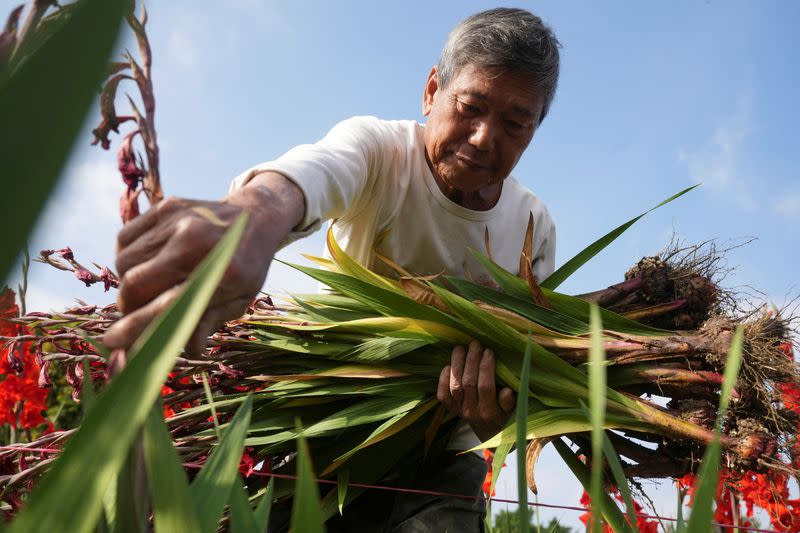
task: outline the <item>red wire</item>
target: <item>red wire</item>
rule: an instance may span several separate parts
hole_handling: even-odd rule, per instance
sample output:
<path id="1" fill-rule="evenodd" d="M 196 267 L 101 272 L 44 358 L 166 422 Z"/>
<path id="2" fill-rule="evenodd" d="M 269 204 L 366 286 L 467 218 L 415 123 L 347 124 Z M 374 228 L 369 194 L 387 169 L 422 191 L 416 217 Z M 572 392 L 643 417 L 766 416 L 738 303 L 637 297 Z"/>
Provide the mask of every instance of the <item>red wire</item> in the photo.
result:
<path id="1" fill-rule="evenodd" d="M 472 500 L 477 500 L 481 496 L 476 496 L 417 489 L 357 483 L 349 482 L 349 487 L 388 491 L 399 493 L 404 493 Z M 528 502 L 528 506 L 585 512 L 590 510 L 589 508 L 559 505 L 536 502 Z M 25 448 L 21 446 L 0 446 L 0 450 L 10 450 L 32 452 L 58 453 L 63 450 L 52 448 Z M 731 529 L 735 528 L 744 531 L 751 531 L 759 533 L 780 533 L 775 530 L 757 528 L 749 526 L 736 526 L 714 522 L 711 524 L 723 528 Z M 296 480 L 297 476 L 293 475 L 262 472 L 255 470 L 251 474 L 262 477 L 269 477 Z M 637 517 L 674 522 L 678 519 L 655 515 L 641 514 L 636 514 Z M 492 497 L 491 502 L 505 503 L 519 505 L 519 500 L 499 498 Z M 329 484 L 336 485 L 338 481 L 319 479 L 314 480 L 319 484 Z M 202 468 L 203 464 L 193 463 L 184 463 L 183 467 L 196 468 Z"/>
<path id="2" fill-rule="evenodd" d="M 348 487 L 382 490 L 393 492 L 416 494 L 440 497 L 446 497 L 471 500 L 478 500 L 480 496 L 467 495 L 426 490 L 348 482 Z M 582 507 L 558 505 L 535 502 L 528 502 L 529 507 L 542 507 L 563 510 L 568 510 L 586 512 L 592 509 Z M 778 531 L 769 529 L 761 529 L 749 526 L 736 526 L 712 522 L 713 525 L 723 528 L 762 533 L 779 533 Z M 271 473 L 254 470 L 251 475 L 295 480 L 299 478 L 295 475 Z M 637 513 L 637 517 L 674 522 L 678 519 Z M 520 505 L 518 500 L 505 499 L 492 497 L 491 502 L 506 503 Z M 319 484 L 337 485 L 337 481 L 321 479 L 314 479 Z M 202 468 L 203 464 L 191 463 L 184 463 L 184 467 L 197 468 Z"/>

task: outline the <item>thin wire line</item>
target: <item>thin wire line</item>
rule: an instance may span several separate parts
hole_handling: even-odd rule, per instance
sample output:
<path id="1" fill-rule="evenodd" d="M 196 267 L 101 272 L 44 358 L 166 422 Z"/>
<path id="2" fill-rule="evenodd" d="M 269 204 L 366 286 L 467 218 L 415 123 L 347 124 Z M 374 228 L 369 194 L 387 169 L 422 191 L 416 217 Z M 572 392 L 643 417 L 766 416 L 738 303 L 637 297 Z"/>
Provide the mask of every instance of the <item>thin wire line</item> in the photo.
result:
<path id="1" fill-rule="evenodd" d="M 404 493 L 472 500 L 479 500 L 481 496 L 459 494 L 426 490 L 349 482 L 348 487 L 381 490 L 399 493 Z M 710 524 L 725 529 L 735 529 L 760 533 L 780 533 L 776 530 L 759 528 L 741 525 L 737 526 L 715 522 Z M 554 509 L 586 512 L 591 510 L 591 508 L 540 503 L 541 502 L 528 502 L 528 507 L 542 507 Z M 261 477 L 271 477 L 284 479 L 297 480 L 299 476 L 288 474 L 280 474 L 253 470 L 251 474 Z M 634 516 L 649 519 L 655 519 L 673 522 L 678 522 L 675 518 L 638 513 Z M 491 502 L 506 503 L 520 505 L 518 500 L 498 498 L 492 497 Z M 338 481 L 321 479 L 314 479 L 318 484 L 337 485 Z M 197 468 L 202 468 L 203 464 L 193 463 L 184 463 L 184 467 Z"/>
<path id="2" fill-rule="evenodd" d="M 478 500 L 482 496 L 477 496 L 418 489 L 349 482 L 347 486 L 351 487 L 402 493 L 473 500 Z M 587 512 L 590 508 L 560 505 L 537 502 L 528 502 L 528 507 L 540 507 L 554 509 Z M 711 524 L 721 528 L 736 529 L 761 533 L 780 533 L 775 530 L 758 528 L 750 526 L 736 526 L 714 522 Z M 52 448 L 26 448 L 22 446 L 6 446 L 0 446 L 0 450 L 7 450 L 33 452 L 58 453 L 63 450 Z M 298 479 L 297 475 L 270 473 L 254 470 L 251 474 L 261 477 L 270 477 L 294 480 Z M 642 518 L 676 522 L 675 518 L 637 513 L 636 516 Z M 494 502 L 520 505 L 518 500 L 493 497 L 489 499 Z M 337 485 L 338 481 L 319 479 L 314 480 L 319 484 Z M 202 468 L 203 464 L 193 463 L 183 463 L 183 467 L 196 468 Z"/>

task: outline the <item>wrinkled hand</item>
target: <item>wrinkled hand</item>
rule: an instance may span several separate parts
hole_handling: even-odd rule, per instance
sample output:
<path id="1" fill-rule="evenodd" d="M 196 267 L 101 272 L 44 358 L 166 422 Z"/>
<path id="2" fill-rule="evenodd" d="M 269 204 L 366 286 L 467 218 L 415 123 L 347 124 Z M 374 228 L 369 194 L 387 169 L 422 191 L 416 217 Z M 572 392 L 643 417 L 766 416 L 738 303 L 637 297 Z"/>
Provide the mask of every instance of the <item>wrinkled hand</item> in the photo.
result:
<path id="1" fill-rule="evenodd" d="M 269 205 L 264 205 L 265 193 L 268 201 L 273 191 L 244 187 L 224 200 L 217 202 L 169 198 L 127 224 L 118 234 L 116 267 L 121 281 L 117 306 L 125 315 L 109 329 L 102 341 L 110 348 L 129 348 L 149 323 L 174 301 L 191 272 L 218 243 L 228 228 L 246 210 L 249 214 L 247 225 L 237 250 L 219 286 L 186 347 L 191 354 L 203 351 L 208 336 L 226 321 L 241 316 L 264 282 L 269 265 L 281 242 L 291 228 L 292 221 L 273 220 L 280 211 L 271 212 Z"/>
<path id="2" fill-rule="evenodd" d="M 498 393 L 495 380 L 495 354 L 490 348 L 484 349 L 478 341 L 473 340 L 468 347 L 456 346 L 451 354 L 451 364 L 443 369 L 440 375 L 436 398 L 453 414 L 467 421 L 480 439 L 484 441 L 496 434 L 503 428 L 515 406 L 515 396 L 511 388 L 504 388 Z"/>

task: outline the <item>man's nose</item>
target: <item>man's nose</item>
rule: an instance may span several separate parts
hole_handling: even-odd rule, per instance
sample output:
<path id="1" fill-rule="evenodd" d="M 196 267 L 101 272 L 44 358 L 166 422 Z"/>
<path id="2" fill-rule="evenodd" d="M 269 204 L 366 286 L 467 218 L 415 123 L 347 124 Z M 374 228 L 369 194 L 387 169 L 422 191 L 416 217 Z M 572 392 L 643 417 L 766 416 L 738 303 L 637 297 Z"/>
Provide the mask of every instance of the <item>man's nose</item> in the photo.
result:
<path id="1" fill-rule="evenodd" d="M 491 149 L 494 141 L 494 130 L 488 119 L 480 119 L 474 121 L 472 125 L 472 130 L 470 134 L 469 141 L 476 149 L 486 151 Z"/>

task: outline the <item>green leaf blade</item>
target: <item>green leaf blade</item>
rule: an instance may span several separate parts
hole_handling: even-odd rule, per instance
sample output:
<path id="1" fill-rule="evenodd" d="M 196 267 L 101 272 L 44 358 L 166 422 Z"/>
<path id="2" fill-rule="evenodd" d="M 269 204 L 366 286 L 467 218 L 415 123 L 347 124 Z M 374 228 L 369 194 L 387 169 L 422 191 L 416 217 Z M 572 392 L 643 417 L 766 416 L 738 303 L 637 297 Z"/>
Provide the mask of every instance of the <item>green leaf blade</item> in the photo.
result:
<path id="1" fill-rule="evenodd" d="M 291 530 L 298 532 L 311 533 L 321 533 L 325 531 L 323 517 L 320 504 L 320 498 L 307 443 L 303 436 L 303 432 L 298 423 L 297 431 L 298 435 L 297 448 L 297 480 L 291 516 Z"/>
<path id="2" fill-rule="evenodd" d="M 174 448 L 165 423 L 159 401 L 151 411 L 145 423 L 143 442 L 149 485 L 152 496 L 155 531 L 181 532 L 190 533 L 199 531 L 198 519 L 189 488 L 189 483 L 177 452 Z"/>
<path id="3" fill-rule="evenodd" d="M 233 486 L 238 477 L 238 467 L 240 463 L 246 435 L 250 420 L 252 408 L 252 396 L 248 395 L 224 433 L 223 437 L 218 446 L 211 454 L 206 463 L 197 476 L 191 486 L 191 493 L 200 522 L 201 530 L 206 533 L 211 533 L 216 530 L 218 520 L 228 499 Z"/>
<path id="4" fill-rule="evenodd" d="M 26 57 L 12 72 L 0 71 L 0 139 L 0 159 L 3 163 L 4 176 L 23 186 L 21 192 L 0 195 L 0 225 L 13 230 L 3 232 L 0 242 L 4 251 L 0 260 L 0 276 L 6 278 L 59 177 L 89 109 L 106 74 L 108 62 L 118 35 L 127 1 L 123 0 L 83 0 L 71 8 L 71 13 L 51 36 Z"/>
<path id="5" fill-rule="evenodd" d="M 582 266 L 606 247 L 637 221 L 652 211 L 680 197 L 699 185 L 695 185 L 678 192 L 647 211 L 626 222 L 592 243 L 558 269 L 545 280 L 540 283 L 540 288 L 544 288 L 554 290 L 570 276 Z"/>

